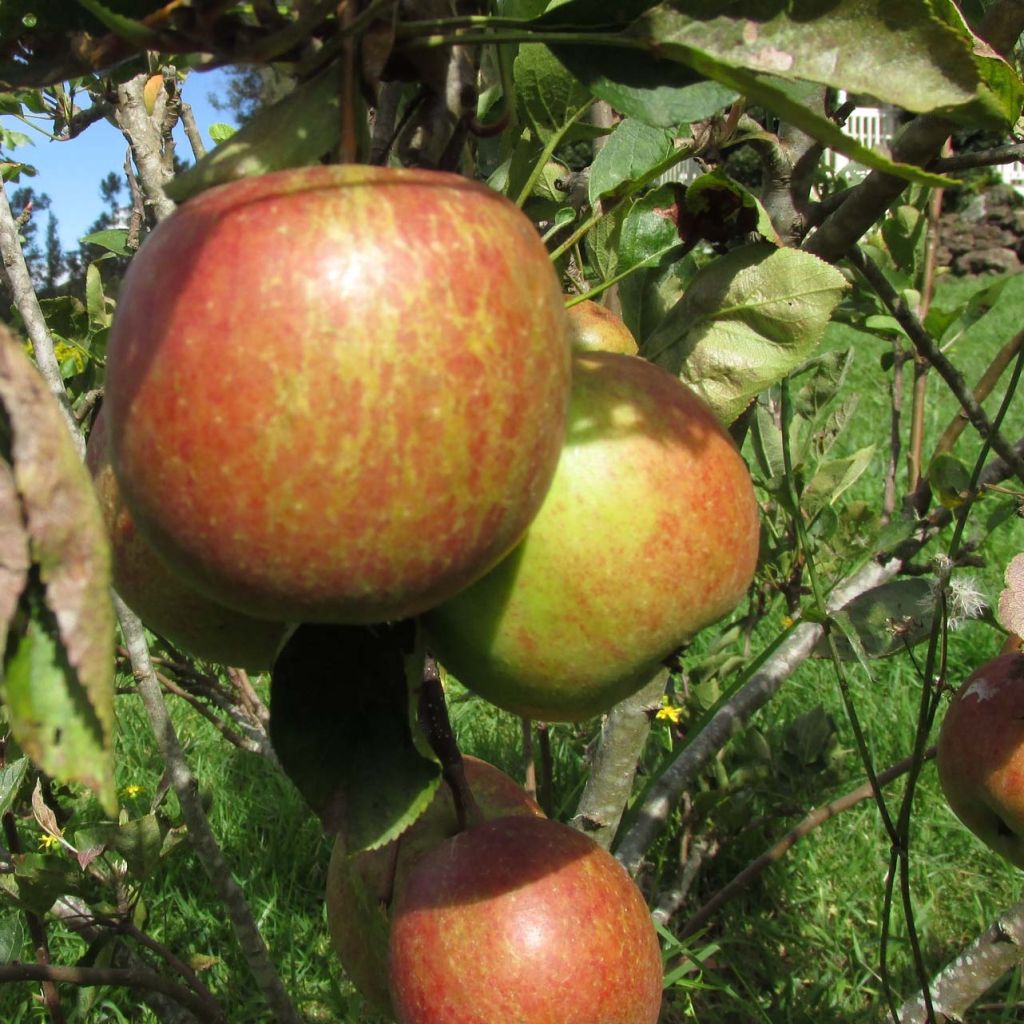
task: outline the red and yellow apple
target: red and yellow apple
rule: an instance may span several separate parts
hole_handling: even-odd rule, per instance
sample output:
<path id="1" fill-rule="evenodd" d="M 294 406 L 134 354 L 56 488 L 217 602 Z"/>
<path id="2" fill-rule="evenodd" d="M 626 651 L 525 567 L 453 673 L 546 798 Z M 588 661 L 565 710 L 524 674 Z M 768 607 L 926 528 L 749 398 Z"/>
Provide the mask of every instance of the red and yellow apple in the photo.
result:
<path id="1" fill-rule="evenodd" d="M 619 316 L 593 300 L 585 300 L 568 307 L 570 323 L 570 339 L 574 349 L 586 351 L 606 351 L 634 355 L 638 354 L 638 345 L 633 335 Z"/>
<path id="2" fill-rule="evenodd" d="M 387 966 L 390 909 L 396 893 L 400 892 L 410 868 L 422 855 L 459 832 L 452 794 L 444 782 L 426 811 L 406 832 L 382 848 L 349 856 L 340 838 L 335 844 L 329 866 L 327 885 L 327 913 L 334 949 L 351 982 L 365 999 L 381 1011 L 392 1013 Z M 463 760 L 468 785 L 485 820 L 514 815 L 543 816 L 539 807 L 519 785 L 493 765 L 468 755 Z"/>
<path id="3" fill-rule="evenodd" d="M 179 578 L 158 556 L 150 544 L 138 533 L 130 511 L 125 506 L 110 464 L 105 410 L 101 410 L 91 430 L 86 451 L 86 463 L 91 473 L 111 543 L 113 585 L 124 601 L 132 608 L 147 627 L 183 651 L 196 657 L 226 665 L 261 671 L 270 667 L 284 635 L 286 626 L 257 620 L 217 604 Z"/>
<path id="4" fill-rule="evenodd" d="M 690 636 L 733 609 L 747 590 L 756 566 L 759 543 L 758 510 L 749 473 L 733 442 L 704 402 L 672 375 L 637 357 L 598 352 L 574 354 L 572 396 L 566 443 L 548 496 L 521 544 L 486 577 L 422 617 L 430 644 L 441 661 L 464 684 L 497 705 L 524 716 L 546 720 L 574 720 L 601 713 L 639 687 L 659 661 Z"/>
<path id="5" fill-rule="evenodd" d="M 945 714 L 938 738 L 937 765 L 940 783 L 952 811 L 983 842 L 1018 867 L 1024 868 L 1024 654 L 1014 653 L 998 656 L 972 673 L 955 694 Z"/>
<path id="6" fill-rule="evenodd" d="M 567 319 L 556 273 L 530 221 L 506 199 L 479 183 L 444 173 L 354 166 L 293 168 L 204 191 L 159 225 L 130 264 L 112 326 L 106 373 L 113 467 L 140 530 L 177 572 L 222 604 L 270 620 L 364 623 L 409 617 L 449 597 L 487 571 L 518 542 L 545 497 L 561 448 L 569 386 Z"/>
<path id="7" fill-rule="evenodd" d="M 445 841 L 415 862 L 395 903 L 389 948 L 392 999 L 399 1024 L 656 1024 L 663 990 L 659 944 L 644 898 L 618 862 L 591 839 L 566 825 L 545 818 L 506 817 L 476 826 Z"/>

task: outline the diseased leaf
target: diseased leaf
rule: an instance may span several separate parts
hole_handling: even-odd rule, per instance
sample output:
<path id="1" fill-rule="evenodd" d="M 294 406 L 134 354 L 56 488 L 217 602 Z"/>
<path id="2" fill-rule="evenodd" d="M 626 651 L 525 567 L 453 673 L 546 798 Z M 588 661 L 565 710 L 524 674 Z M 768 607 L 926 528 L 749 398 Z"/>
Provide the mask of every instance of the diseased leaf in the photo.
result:
<path id="1" fill-rule="evenodd" d="M 351 853 L 384 845 L 403 831 L 426 809 L 440 782 L 440 764 L 421 755 L 411 729 L 407 672 L 421 673 L 423 660 L 413 652 L 413 628 L 406 623 L 393 626 L 358 627 L 302 624 L 284 646 L 272 671 L 270 736 L 283 768 L 329 832 L 340 835 Z"/>
<path id="2" fill-rule="evenodd" d="M 869 658 L 878 658 L 900 653 L 930 636 L 934 599 L 929 581 L 919 578 L 901 578 L 864 592 L 842 608 L 846 625 L 851 628 L 863 654 Z M 857 655 L 847 637 L 840 631 L 834 631 L 833 636 L 840 657 L 844 660 L 858 660 Z M 814 657 L 827 658 L 831 656 L 828 644 L 823 637 L 814 650 Z"/>
<path id="3" fill-rule="evenodd" d="M 314 162 L 337 143 L 340 130 L 339 100 L 336 71 L 332 65 L 312 79 L 300 85 L 278 102 L 263 108 L 237 132 L 203 157 L 192 167 L 178 175 L 166 186 L 166 194 L 179 203 L 208 188 L 242 178 Z"/>
<path id="4" fill-rule="evenodd" d="M 643 344 L 641 354 L 676 374 L 707 400 L 723 423 L 732 422 L 761 390 L 782 378 L 806 359 L 818 345 L 832 312 L 848 286 L 840 271 L 807 253 L 760 243 L 739 248 L 711 263 L 693 279 L 682 298 Z"/>
<path id="5" fill-rule="evenodd" d="M 89 476 L 72 442 L 52 396 L 12 333 L 0 328 L 0 401 L 10 427 L 14 476 L 28 532 L 31 558 L 38 567 L 40 588 L 27 596 L 28 627 L 14 649 L 4 683 L 13 732 L 24 750 L 44 771 L 63 781 L 79 781 L 93 790 L 112 814 L 116 807 L 112 766 L 114 618 L 110 595 L 110 556 L 106 532 Z"/>
<path id="6" fill-rule="evenodd" d="M 592 96 L 583 84 L 562 65 L 546 45 L 533 43 L 522 45 L 514 62 L 513 71 L 517 98 L 523 117 L 538 139 L 545 142 L 575 120 L 582 108 L 591 102 Z"/>
<path id="7" fill-rule="evenodd" d="M 999 598 L 997 612 L 998 621 L 1007 631 L 1019 637 L 1024 637 L 1024 553 L 1015 556 L 1006 568 L 1004 579 L 1006 585 Z"/>

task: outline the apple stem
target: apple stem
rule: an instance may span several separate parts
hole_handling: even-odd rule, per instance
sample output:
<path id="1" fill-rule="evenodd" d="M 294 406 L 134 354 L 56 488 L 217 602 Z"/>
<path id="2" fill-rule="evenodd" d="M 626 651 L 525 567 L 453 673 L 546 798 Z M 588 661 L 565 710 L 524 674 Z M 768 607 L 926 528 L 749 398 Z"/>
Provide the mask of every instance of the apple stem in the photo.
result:
<path id="1" fill-rule="evenodd" d="M 432 655 L 426 654 L 419 703 L 419 713 L 420 721 L 431 747 L 441 763 L 443 776 L 452 793 L 459 830 L 463 831 L 483 821 L 483 815 L 473 796 L 466 778 L 462 756 L 451 727 L 444 692 L 436 662 Z"/>

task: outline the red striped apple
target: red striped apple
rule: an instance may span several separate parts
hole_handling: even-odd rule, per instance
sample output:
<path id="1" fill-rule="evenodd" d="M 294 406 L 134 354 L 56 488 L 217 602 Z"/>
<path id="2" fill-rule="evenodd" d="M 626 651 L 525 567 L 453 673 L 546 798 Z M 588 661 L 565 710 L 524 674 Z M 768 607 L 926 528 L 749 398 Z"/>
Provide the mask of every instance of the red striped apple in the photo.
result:
<path id="1" fill-rule="evenodd" d="M 731 611 L 744 596 L 756 567 L 759 542 L 758 510 L 747 466 L 708 406 L 674 376 L 642 359 L 617 353 L 575 353 L 571 406 L 565 447 L 548 496 L 521 544 L 487 576 L 423 617 L 429 641 L 440 660 L 461 682 L 495 704 L 524 716 L 546 720 L 574 720 L 602 712 L 641 686 L 657 663 L 700 629 Z"/>
<path id="2" fill-rule="evenodd" d="M 508 817 L 478 825 L 440 844 L 415 863 L 395 904 L 389 948 L 392 998 L 399 1024 L 656 1024 L 663 990 L 659 944 L 644 898 L 618 862 L 590 838 L 564 824 L 544 818 Z"/>
<path id="3" fill-rule="evenodd" d="M 1024 654 L 1014 653 L 998 656 L 972 673 L 955 694 L 945 714 L 938 739 L 937 764 L 940 783 L 952 810 L 983 842 L 1019 868 L 1024 868 Z"/>
<path id="4" fill-rule="evenodd" d="M 507 200 L 481 184 L 439 172 L 358 166 L 322 166 L 283 171 L 210 189 L 184 205 L 155 229 L 129 267 L 112 327 L 106 376 L 113 467 L 139 528 L 176 571 L 221 603 L 266 619 L 363 623 L 408 617 L 448 598 L 487 571 L 518 542 L 546 494 L 561 447 L 569 383 L 567 324 L 558 278 L 530 221 Z"/>

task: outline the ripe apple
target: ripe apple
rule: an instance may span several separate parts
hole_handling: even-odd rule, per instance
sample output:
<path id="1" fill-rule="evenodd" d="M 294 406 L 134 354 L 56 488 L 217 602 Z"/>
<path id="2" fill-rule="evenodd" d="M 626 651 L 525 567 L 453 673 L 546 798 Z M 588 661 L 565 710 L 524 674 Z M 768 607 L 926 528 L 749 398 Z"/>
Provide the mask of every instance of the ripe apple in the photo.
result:
<path id="1" fill-rule="evenodd" d="M 937 753 L 938 778 L 951 809 L 982 841 L 1019 868 L 1024 868 L 1024 654 L 1014 653 L 997 656 L 971 674 L 951 700 L 940 730 Z"/>
<path id="2" fill-rule="evenodd" d="M 747 590 L 756 566 L 759 540 L 758 510 L 748 470 L 731 440 L 704 402 L 672 375 L 640 358 L 596 352 L 574 354 L 572 395 L 566 444 L 547 498 L 522 543 L 484 578 L 422 618 L 433 651 L 459 680 L 491 702 L 523 716 L 548 720 L 575 720 L 602 712 L 640 686 L 655 666 L 685 639 L 734 608 Z"/>
<path id="3" fill-rule="evenodd" d="M 202 193 L 160 224 L 130 264 L 112 326 L 106 373 L 113 467 L 141 531 L 174 568 L 219 602 L 263 618 L 359 624 L 407 617 L 447 598 L 488 570 L 519 541 L 546 493 L 561 447 L 569 385 L 567 320 L 556 274 L 531 223 L 509 202 L 487 187 L 452 174 L 353 165 L 294 169 L 239 181 Z"/>
<path id="4" fill-rule="evenodd" d="M 205 660 L 258 671 L 269 669 L 284 635 L 286 626 L 257 620 L 217 604 L 179 578 L 158 556 L 153 548 L 136 530 L 132 515 L 124 503 L 110 464 L 105 409 L 101 409 L 91 430 L 86 451 L 86 463 L 91 473 L 111 543 L 113 585 L 124 601 L 132 608 L 147 627 L 187 653 Z"/>
<path id="5" fill-rule="evenodd" d="M 390 941 L 391 990 L 398 1024 L 653 1024 L 658 1020 L 662 989 L 662 969 L 658 942 L 644 898 L 617 861 L 591 839 L 566 825 L 545 818 L 506 817 L 476 826 L 435 847 L 414 865 L 395 904 Z"/>
<path id="6" fill-rule="evenodd" d="M 396 892 L 400 891 L 410 867 L 420 856 L 459 832 L 456 811 L 449 787 L 443 783 L 424 814 L 402 835 L 382 848 L 349 856 L 341 839 L 335 842 L 327 878 L 327 913 L 334 949 L 350 980 L 367 1001 L 383 1012 L 392 1013 L 387 966 L 390 909 Z M 543 816 L 539 807 L 519 785 L 493 765 L 468 755 L 463 758 L 467 782 L 485 820 L 512 815 Z"/>
<path id="7" fill-rule="evenodd" d="M 629 355 L 638 355 L 638 345 L 632 333 L 626 326 L 620 317 L 593 300 L 585 300 L 567 308 L 570 321 L 570 336 L 573 347 L 578 350 L 616 352 Z"/>

